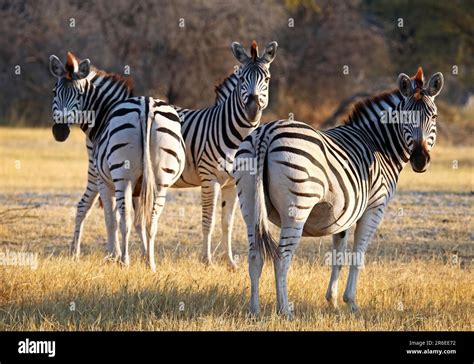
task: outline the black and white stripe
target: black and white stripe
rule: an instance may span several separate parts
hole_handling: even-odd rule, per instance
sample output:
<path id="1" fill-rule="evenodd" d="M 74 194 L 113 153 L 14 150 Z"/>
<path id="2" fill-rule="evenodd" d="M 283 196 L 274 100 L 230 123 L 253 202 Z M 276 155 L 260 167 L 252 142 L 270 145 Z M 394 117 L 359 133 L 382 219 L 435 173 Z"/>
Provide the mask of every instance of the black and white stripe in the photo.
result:
<path id="1" fill-rule="evenodd" d="M 356 224 L 353 252 L 363 257 L 369 242 L 381 221 L 387 204 L 395 192 L 398 178 L 403 166 L 410 161 L 415 172 L 423 172 L 429 166 L 430 151 L 434 144 L 436 135 L 436 107 L 433 101 L 443 86 L 443 77 L 439 72 L 431 78 L 427 87 L 423 88 L 423 76 L 421 68 L 413 79 L 403 74 L 399 76 L 399 90 L 378 96 L 356 105 L 346 124 L 324 132 L 315 130 L 307 124 L 295 121 L 281 120 L 261 126 L 245 139 L 237 152 L 234 164 L 234 170 L 242 214 L 247 226 L 249 245 L 249 271 L 251 279 L 251 291 L 250 310 L 255 313 L 259 313 L 258 284 L 265 256 L 272 258 L 275 266 L 277 293 L 277 308 L 280 313 L 291 315 L 287 297 L 286 278 L 290 262 L 302 236 L 316 236 L 333 235 L 334 251 L 340 253 L 345 251 L 350 228 Z M 357 309 L 355 295 L 358 274 L 364 259 L 351 265 L 344 298 L 353 310 Z M 326 298 L 335 305 L 340 265 L 334 265 Z M 268 219 L 282 228 L 279 243 L 274 242 L 268 231 Z M 390 108 L 398 115 L 409 115 L 413 119 L 398 123 L 393 119 L 381 119 Z M 255 177 L 239 166 L 246 166 L 249 159 L 255 159 L 258 167 Z"/>

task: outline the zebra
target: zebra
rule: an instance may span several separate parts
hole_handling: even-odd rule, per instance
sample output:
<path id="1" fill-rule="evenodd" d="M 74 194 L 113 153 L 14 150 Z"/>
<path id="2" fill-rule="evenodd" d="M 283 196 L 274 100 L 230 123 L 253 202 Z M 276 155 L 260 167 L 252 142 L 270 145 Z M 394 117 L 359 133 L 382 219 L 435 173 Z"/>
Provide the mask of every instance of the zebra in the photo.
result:
<path id="1" fill-rule="evenodd" d="M 202 260 L 207 264 L 212 265 L 211 239 L 215 221 L 215 211 L 220 187 L 222 202 L 222 234 L 229 264 L 234 270 L 237 266 L 232 253 L 231 234 L 237 198 L 235 184 L 231 175 L 233 159 L 239 145 L 245 137 L 259 125 L 262 113 L 268 104 L 270 75 L 269 68 L 275 57 L 278 45 L 275 41 L 269 43 L 260 57 L 255 39 L 251 45 L 249 56 L 240 43 L 233 42 L 231 46 L 234 55 L 241 65 L 216 88 L 216 101 L 214 105 L 206 108 L 194 110 L 176 107 L 182 121 L 182 131 L 186 146 L 186 165 L 182 175 L 173 187 L 180 188 L 201 186 L 203 247 Z"/>
<path id="2" fill-rule="evenodd" d="M 356 257 L 350 265 L 348 279 L 343 298 L 353 313 L 359 311 L 355 298 L 359 271 L 363 266 L 363 258 L 368 245 L 382 219 L 386 206 L 395 193 L 397 181 L 402 168 L 409 162 L 415 172 L 424 173 L 430 164 L 430 152 L 436 142 L 436 126 L 437 110 L 434 100 L 443 87 L 443 75 L 439 72 L 433 75 L 425 88 L 423 71 L 421 66 L 413 78 L 401 73 L 398 78 L 398 89 L 368 99 L 355 105 L 345 124 L 325 131 L 318 131 L 303 122 L 287 120 L 274 121 L 258 128 L 243 141 L 235 157 L 233 174 L 236 180 L 241 210 L 247 229 L 249 246 L 248 260 L 251 283 L 250 312 L 259 315 L 259 280 L 265 258 L 273 260 L 276 281 L 277 303 L 277 312 L 291 318 L 293 314 L 288 302 L 287 287 L 287 273 L 292 258 L 302 236 L 333 236 L 333 253 L 345 254 L 350 228 L 355 225 L 354 244 L 352 254 Z M 337 306 L 337 289 L 341 263 L 332 264 L 332 271 L 326 297 L 330 305 Z M 268 219 L 281 228 L 279 243 L 275 242 L 269 232 Z M 255 176 L 245 171 L 246 160 L 256 158 L 257 172 Z M 413 117 L 402 120 L 394 118 L 397 114 Z M 386 112 L 391 112 L 393 117 L 387 119 Z"/>
<path id="3" fill-rule="evenodd" d="M 78 122 L 92 146 L 91 156 L 97 179 L 97 186 L 103 205 L 107 229 L 109 254 L 115 259 L 119 259 L 127 267 L 130 263 L 128 244 L 132 223 L 132 207 L 135 199 L 135 222 L 139 229 L 142 246 L 146 246 L 148 263 L 152 271 L 156 271 L 154 252 L 154 242 L 157 231 L 157 223 L 164 206 L 168 188 L 175 183 L 184 169 L 185 157 L 185 147 L 181 132 L 181 122 L 175 109 L 162 100 L 146 97 L 129 97 L 132 88 L 128 79 L 116 74 L 106 72 L 91 66 L 89 59 L 81 60 L 68 51 L 65 66 L 54 54 L 50 58 L 50 71 L 57 80 L 53 92 L 52 110 L 54 123 L 52 131 L 56 141 L 65 141 L 69 134 L 69 125 Z M 121 245 L 118 240 L 117 219 L 120 215 Z M 94 117 L 86 119 L 80 116 L 85 113 L 92 113 Z"/>

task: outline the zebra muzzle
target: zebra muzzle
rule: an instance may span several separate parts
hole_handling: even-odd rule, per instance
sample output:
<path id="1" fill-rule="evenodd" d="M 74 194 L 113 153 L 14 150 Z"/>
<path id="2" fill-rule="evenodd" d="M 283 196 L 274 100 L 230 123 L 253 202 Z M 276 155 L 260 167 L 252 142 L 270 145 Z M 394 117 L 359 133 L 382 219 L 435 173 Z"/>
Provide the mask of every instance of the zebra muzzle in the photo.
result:
<path id="1" fill-rule="evenodd" d="M 410 162 L 413 170 L 418 173 L 422 173 L 426 171 L 430 163 L 430 155 L 428 151 L 424 146 L 420 144 L 421 145 L 416 145 L 410 157 Z"/>
<path id="2" fill-rule="evenodd" d="M 258 109 L 262 108 L 261 107 L 259 99 L 259 95 L 254 94 L 250 94 L 247 101 L 247 108 L 251 107 L 255 107 Z"/>
<path id="3" fill-rule="evenodd" d="M 249 120 L 254 120 L 260 117 L 261 109 L 260 103 L 259 102 L 258 95 L 249 95 L 246 105 L 246 110 L 247 116 Z"/>
<path id="4" fill-rule="evenodd" d="M 69 126 L 67 124 L 61 123 L 57 123 L 53 125 L 52 130 L 53 135 L 56 141 L 61 142 L 65 141 L 68 137 L 70 132 Z"/>

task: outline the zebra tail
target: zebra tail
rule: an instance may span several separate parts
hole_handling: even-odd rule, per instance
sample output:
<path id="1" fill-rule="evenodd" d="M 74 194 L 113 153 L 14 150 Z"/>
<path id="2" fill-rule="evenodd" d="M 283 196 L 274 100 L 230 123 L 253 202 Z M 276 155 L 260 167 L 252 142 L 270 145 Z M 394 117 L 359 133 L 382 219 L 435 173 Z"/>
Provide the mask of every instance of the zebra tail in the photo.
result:
<path id="1" fill-rule="evenodd" d="M 274 260 L 279 259 L 280 256 L 277 243 L 272 236 L 269 230 L 268 221 L 268 213 L 265 200 L 265 187 L 263 182 L 263 178 L 265 167 L 265 161 L 267 153 L 267 142 L 262 135 L 258 135 L 255 139 L 254 146 L 256 151 L 257 161 L 256 187 L 255 192 L 256 193 L 254 214 L 255 218 L 255 243 L 257 248 L 264 259 L 270 259 Z"/>
<path id="2" fill-rule="evenodd" d="M 151 126 L 154 120 L 150 118 L 146 114 L 146 127 L 142 129 L 143 162 L 143 169 L 141 187 L 139 198 L 139 208 L 135 210 L 135 221 L 142 226 L 146 227 L 146 232 L 149 239 L 150 236 L 151 218 L 153 210 L 156 191 L 156 185 L 154 173 L 151 160 L 150 149 Z"/>

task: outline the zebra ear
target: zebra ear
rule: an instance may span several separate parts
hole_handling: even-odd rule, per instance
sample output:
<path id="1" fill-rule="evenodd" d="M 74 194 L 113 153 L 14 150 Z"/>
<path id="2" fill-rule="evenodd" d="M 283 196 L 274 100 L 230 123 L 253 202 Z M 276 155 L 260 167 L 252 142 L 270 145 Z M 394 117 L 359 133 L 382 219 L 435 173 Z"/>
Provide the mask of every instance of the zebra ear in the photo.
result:
<path id="1" fill-rule="evenodd" d="M 83 59 L 79 64 L 77 74 L 76 72 L 77 79 L 82 79 L 86 77 L 87 77 L 90 72 L 90 60 L 88 59 Z"/>
<path id="2" fill-rule="evenodd" d="M 440 72 L 436 72 L 431 78 L 428 83 L 427 90 L 428 94 L 433 98 L 437 96 L 440 92 L 444 84 L 444 78 L 442 73 Z"/>
<path id="3" fill-rule="evenodd" d="M 265 64 L 269 65 L 274 59 L 276 55 L 276 52 L 278 47 L 278 43 L 276 41 L 272 41 L 274 42 L 271 42 L 267 45 L 261 58 Z"/>
<path id="4" fill-rule="evenodd" d="M 51 73 L 54 77 L 61 78 L 65 75 L 66 71 L 64 66 L 58 57 L 54 55 L 51 55 L 50 58 L 49 68 Z"/>
<path id="5" fill-rule="evenodd" d="M 412 96 L 413 92 L 412 84 L 411 81 L 410 77 L 403 73 L 401 73 L 398 78 L 398 84 L 400 92 L 405 98 Z"/>
<path id="6" fill-rule="evenodd" d="M 247 62 L 248 61 L 250 57 L 247 54 L 245 50 L 242 46 L 242 45 L 237 42 L 233 42 L 231 46 L 232 48 L 233 53 L 235 57 L 239 62 L 243 64 Z"/>

